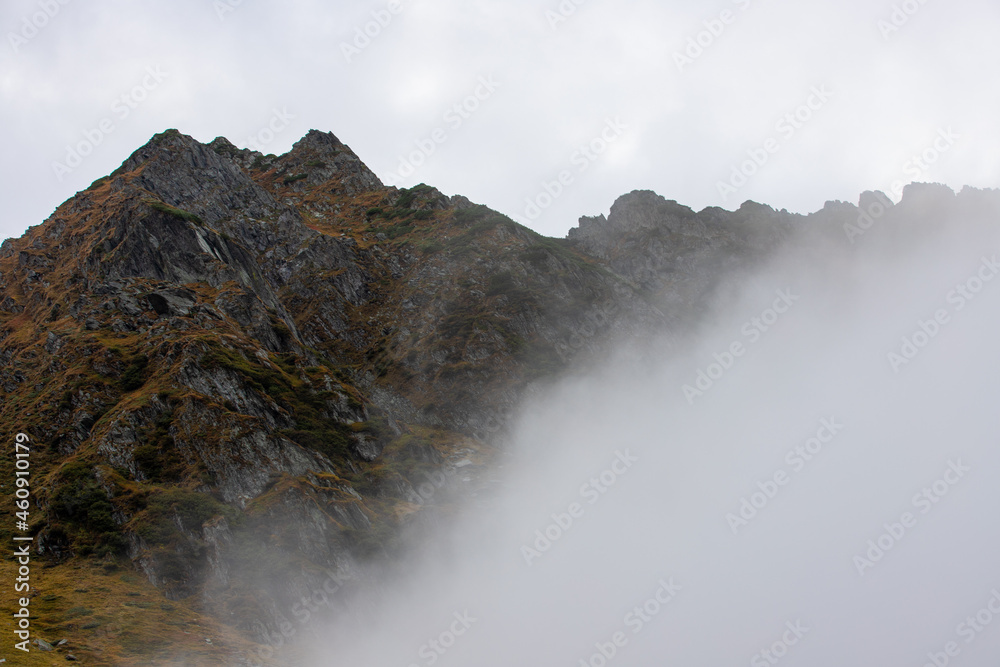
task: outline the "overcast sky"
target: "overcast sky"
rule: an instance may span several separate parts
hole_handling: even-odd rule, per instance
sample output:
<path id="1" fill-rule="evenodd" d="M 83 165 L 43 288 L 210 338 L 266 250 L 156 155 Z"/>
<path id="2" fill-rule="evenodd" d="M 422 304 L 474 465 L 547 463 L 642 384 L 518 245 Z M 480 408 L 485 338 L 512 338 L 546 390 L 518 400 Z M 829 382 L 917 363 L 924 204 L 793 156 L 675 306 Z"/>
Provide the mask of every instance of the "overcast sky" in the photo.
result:
<path id="1" fill-rule="evenodd" d="M 697 209 L 716 204 L 732 210 L 747 198 L 801 213 L 818 209 L 829 199 L 856 201 L 860 192 L 914 179 L 993 188 L 1000 180 L 1000 89 L 998 85 L 1000 6 L 989 0 L 901 2 L 874 0 L 738 0 L 654 2 L 650 0 L 575 0 L 536 2 L 524 0 L 414 0 L 335 3 L 306 0 L 266 3 L 253 0 L 93 1 L 5 0 L 0 9 L 0 134 L 5 158 L 2 163 L 0 237 L 16 236 L 46 218 L 58 204 L 112 170 L 156 133 L 172 127 L 206 142 L 222 134 L 238 145 L 281 154 L 311 128 L 333 131 L 386 182 L 408 186 L 423 182 L 488 205 L 547 235 L 563 236 L 581 216 L 606 212 L 617 197 L 634 189 L 650 189 Z M 419 167 L 400 176 L 401 157 Z M 924 152 L 933 165 L 910 161 Z"/>

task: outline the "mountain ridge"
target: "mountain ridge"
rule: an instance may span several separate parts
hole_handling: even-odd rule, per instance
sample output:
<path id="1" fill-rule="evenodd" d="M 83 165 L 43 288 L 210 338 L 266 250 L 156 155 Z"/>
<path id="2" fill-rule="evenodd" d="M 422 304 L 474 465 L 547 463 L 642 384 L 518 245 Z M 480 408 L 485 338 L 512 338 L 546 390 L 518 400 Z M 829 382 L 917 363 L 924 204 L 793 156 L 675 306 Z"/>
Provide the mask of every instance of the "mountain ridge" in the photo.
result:
<path id="1" fill-rule="evenodd" d="M 221 136 L 206 145 L 171 129 L 155 136 L 108 176 L 66 201 L 43 223 L 0 245 L 0 417 L 10 432 L 28 431 L 37 443 L 32 532 L 51 581 L 117 582 L 94 615 L 100 631 L 88 640 L 67 610 L 91 604 L 84 593 L 38 599 L 36 627 L 49 634 L 71 634 L 77 653 L 97 664 L 151 664 L 166 659 L 178 616 L 193 615 L 226 641 L 186 646 L 193 660 L 229 660 L 283 641 L 282 627 L 296 623 L 295 603 L 336 576 L 345 591 L 372 581 L 374 563 L 398 557 L 419 526 L 460 510 L 479 492 L 522 400 L 621 341 L 658 332 L 676 336 L 693 326 L 714 293 L 769 257 L 791 237 L 810 229 L 847 245 L 845 230 L 885 197 L 865 192 L 856 205 L 835 201 L 807 217 L 748 202 L 732 212 L 710 207 L 698 212 L 647 190 L 619 197 L 608 216 L 586 217 L 563 239 L 543 237 L 497 212 L 423 184 L 405 190 L 386 186 L 333 134 L 312 130 L 281 157 L 239 149 Z M 879 227 L 893 230 L 903 212 L 922 221 L 963 210 L 964 202 L 987 200 L 999 211 L 998 192 L 911 185 L 898 205 L 883 204 Z M 173 606 L 155 624 L 123 618 L 111 611 L 132 593 Z M 143 639 L 123 644 L 114 638 L 123 634 Z"/>

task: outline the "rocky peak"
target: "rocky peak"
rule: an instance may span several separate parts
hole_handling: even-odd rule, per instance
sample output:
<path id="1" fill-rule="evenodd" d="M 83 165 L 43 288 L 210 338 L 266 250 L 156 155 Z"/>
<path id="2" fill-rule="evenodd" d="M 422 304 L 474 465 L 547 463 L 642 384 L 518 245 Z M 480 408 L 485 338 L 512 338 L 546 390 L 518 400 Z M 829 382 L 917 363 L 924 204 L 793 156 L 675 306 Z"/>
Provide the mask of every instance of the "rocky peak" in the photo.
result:
<path id="1" fill-rule="evenodd" d="M 821 219 L 839 219 L 845 216 L 849 217 L 856 214 L 857 207 L 852 203 L 839 200 L 829 200 L 824 203 L 823 208 L 815 214 Z"/>
<path id="2" fill-rule="evenodd" d="M 665 198 L 652 191 L 644 190 L 637 190 L 618 198 L 611 208 L 609 219 L 610 224 L 626 229 L 649 228 L 661 225 L 668 220 L 680 220 L 693 218 L 695 214 L 693 210 L 674 201 Z"/>
<path id="3" fill-rule="evenodd" d="M 347 145 L 340 141 L 333 133 L 310 130 L 304 137 L 294 144 L 291 150 L 276 161 L 283 185 L 290 186 L 294 192 L 300 192 L 319 185 L 331 193 L 351 196 L 386 188 L 378 178 Z"/>
<path id="4" fill-rule="evenodd" d="M 864 191 L 859 198 L 858 208 L 864 211 L 869 211 L 874 207 L 882 206 L 886 210 L 892 207 L 894 204 L 884 192 L 880 191 Z"/>
<path id="5" fill-rule="evenodd" d="M 904 187 L 900 200 L 896 207 L 901 218 L 906 218 L 908 227 L 940 224 L 941 220 L 946 219 L 956 202 L 956 193 L 946 185 L 935 183 L 911 183 Z"/>
<path id="6" fill-rule="evenodd" d="M 703 223 L 692 209 L 647 190 L 637 190 L 620 197 L 612 205 L 609 216 L 585 216 L 580 219 L 579 226 L 569 231 L 568 238 L 582 245 L 590 253 L 603 258 L 609 258 L 619 250 L 650 235 L 657 236 L 677 234 L 684 235 L 700 235 L 705 232 Z"/>
<path id="7" fill-rule="evenodd" d="M 294 144 L 290 153 L 296 153 L 300 151 L 310 150 L 338 152 L 342 150 L 348 150 L 350 149 L 331 132 L 325 132 L 311 128 L 304 137 Z"/>
<path id="8" fill-rule="evenodd" d="M 615 272 L 627 278 L 676 312 L 694 312 L 707 293 L 716 286 L 716 275 L 728 273 L 755 261 L 763 253 L 777 246 L 792 228 L 794 216 L 751 201 L 746 202 L 734 213 L 713 206 L 699 212 L 650 191 L 637 190 L 621 197 L 612 205 L 609 216 L 582 217 L 578 227 L 569 231 L 568 238 L 587 253 L 605 260 Z M 692 266 L 701 267 L 693 279 Z M 689 276 L 681 282 L 679 276 Z"/>
<path id="9" fill-rule="evenodd" d="M 255 183 L 241 167 L 212 148 L 222 145 L 218 138 L 211 147 L 173 129 L 155 136 L 125 161 L 114 175 L 136 173 L 130 184 L 153 195 L 166 205 L 192 213 L 209 225 L 236 218 L 243 220 L 265 220 L 294 224 L 302 219 L 294 209 L 280 204 L 263 188 Z"/>
<path id="10" fill-rule="evenodd" d="M 623 235 L 646 229 L 664 228 L 680 232 L 685 222 L 693 219 L 695 214 L 691 209 L 672 200 L 668 200 L 652 191 L 636 190 L 617 199 L 611 208 L 610 216 L 587 216 L 581 217 L 577 228 L 570 230 L 568 238 L 586 243 L 596 252 L 606 252 L 609 246 Z"/>
<path id="11" fill-rule="evenodd" d="M 901 203 L 920 198 L 930 200 L 940 200 L 944 202 L 949 202 L 955 198 L 955 193 L 951 188 L 946 185 L 938 183 L 919 183 L 915 182 L 904 186 L 902 194 L 902 199 Z"/>

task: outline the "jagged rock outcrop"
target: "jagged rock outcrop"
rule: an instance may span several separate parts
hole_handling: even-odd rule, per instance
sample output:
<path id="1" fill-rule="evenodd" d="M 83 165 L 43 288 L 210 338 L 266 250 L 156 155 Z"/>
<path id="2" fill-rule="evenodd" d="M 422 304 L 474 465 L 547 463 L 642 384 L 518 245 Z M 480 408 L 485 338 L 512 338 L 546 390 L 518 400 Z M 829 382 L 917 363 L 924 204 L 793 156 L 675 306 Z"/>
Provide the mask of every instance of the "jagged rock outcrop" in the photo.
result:
<path id="1" fill-rule="evenodd" d="M 734 213 L 713 207 L 697 213 L 689 208 L 650 191 L 635 191 L 619 198 L 611 207 L 610 216 L 582 217 L 578 227 L 569 231 L 568 238 L 585 252 L 606 261 L 615 273 L 626 278 L 643 292 L 651 295 L 675 327 L 690 319 L 719 285 L 721 277 L 737 275 L 765 257 L 793 233 L 801 216 L 777 212 L 769 207 L 747 202 Z"/>

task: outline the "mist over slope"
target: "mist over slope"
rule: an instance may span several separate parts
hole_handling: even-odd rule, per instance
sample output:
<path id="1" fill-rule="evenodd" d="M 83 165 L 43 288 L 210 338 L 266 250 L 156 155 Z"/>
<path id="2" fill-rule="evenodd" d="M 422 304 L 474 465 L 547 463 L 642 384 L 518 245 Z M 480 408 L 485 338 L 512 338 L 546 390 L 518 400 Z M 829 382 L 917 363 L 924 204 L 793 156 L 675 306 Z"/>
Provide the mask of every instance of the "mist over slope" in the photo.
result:
<path id="1" fill-rule="evenodd" d="M 483 206 L 423 184 L 405 190 L 384 186 L 353 151 L 330 133 L 311 131 L 281 157 L 238 148 L 221 136 L 207 145 L 171 129 L 155 136 L 114 171 L 58 207 L 48 220 L 0 246 L 0 419 L 9 431 L 31 434 L 35 509 L 25 523 L 48 567 L 36 579 L 35 630 L 45 637 L 70 636 L 67 649 L 96 664 L 146 664 L 165 661 L 243 660 L 254 647 L 284 646 L 307 617 L 301 600 L 319 589 L 337 602 L 377 579 L 383 562 L 405 562 L 409 536 L 443 520 L 492 483 L 492 464 L 517 406 L 559 375 L 600 355 L 612 342 L 690 326 L 705 299 L 737 267 L 751 266 L 790 229 L 794 215 L 714 211 L 701 215 L 649 191 L 634 191 L 616 201 L 612 215 L 575 239 L 548 239 Z M 137 596 L 163 601 L 155 614 L 120 614 Z M 103 631 L 84 636 L 72 615 L 82 608 Z M 203 628 L 198 642 L 175 628 L 194 623 Z M 647 248 L 637 264 L 626 260 L 636 247 Z"/>
<path id="2" fill-rule="evenodd" d="M 334 134 L 312 131 L 283 156 L 240 150 L 222 137 L 206 145 L 173 130 L 157 135 L 113 172 L 59 207 L 48 220 L 0 246 L 0 420 L 8 431 L 31 434 L 33 486 L 29 527 L 41 566 L 33 572 L 33 630 L 93 664 L 302 664 L 314 650 L 316 664 L 481 664 L 609 661 L 638 663 L 706 654 L 746 660 L 804 624 L 796 650 L 835 651 L 817 637 L 845 637 L 845 626 L 911 614 L 903 629 L 839 645 L 893 654 L 917 626 L 929 638 L 939 618 L 901 603 L 939 595 L 942 617 L 960 608 L 959 589 L 981 584 L 977 562 L 958 567 L 962 580 L 915 582 L 913 572 L 961 557 L 980 558 L 990 532 L 963 533 L 977 514 L 962 502 L 990 503 L 988 434 L 997 192 L 913 184 L 896 206 L 878 192 L 801 217 L 748 201 L 737 210 L 693 210 L 650 191 L 633 191 L 617 199 L 608 216 L 585 217 L 566 239 L 547 238 L 459 195 L 448 196 L 429 186 L 388 188 Z M 945 499 L 911 497 L 944 475 L 962 477 Z M 957 520 L 934 534 L 931 524 L 949 511 Z"/>
<path id="3" fill-rule="evenodd" d="M 997 423 L 1000 305 L 1000 227 L 995 193 L 966 191 L 959 197 L 934 186 L 911 186 L 900 207 L 859 221 L 863 211 L 831 203 L 826 221 L 802 230 L 764 267 L 747 275 L 739 288 L 718 297 L 700 328 L 684 338 L 621 350 L 598 369 L 566 379 L 521 415 L 494 499 L 437 537 L 420 567 L 409 567 L 382 590 L 383 600 L 344 634 L 322 627 L 312 664 L 482 665 L 824 664 L 887 665 L 992 665 L 1000 651 L 1000 589 L 995 558 L 1000 542 L 994 518 L 1000 499 Z"/>

